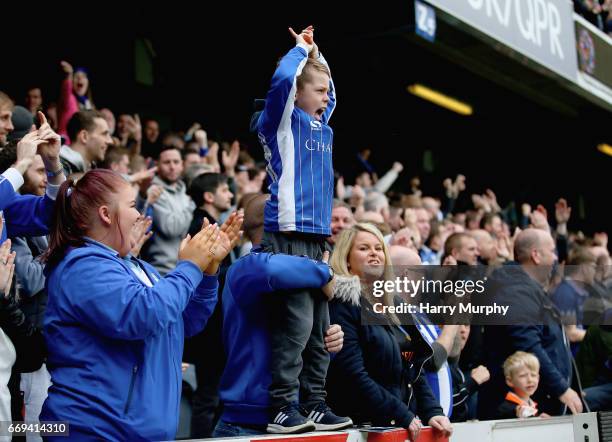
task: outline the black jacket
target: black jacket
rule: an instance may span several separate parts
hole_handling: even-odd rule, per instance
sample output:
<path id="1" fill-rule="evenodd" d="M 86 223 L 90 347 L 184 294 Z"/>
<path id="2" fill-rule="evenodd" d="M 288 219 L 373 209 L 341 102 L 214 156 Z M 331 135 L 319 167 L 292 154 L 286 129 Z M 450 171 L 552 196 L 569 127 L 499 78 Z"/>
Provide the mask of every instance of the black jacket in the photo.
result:
<path id="1" fill-rule="evenodd" d="M 431 357 L 432 350 L 412 324 L 403 326 L 410 336 L 410 340 L 401 352 L 398 337 L 399 328 L 389 323 L 385 325 L 362 325 L 362 312 L 359 302 L 364 303 L 364 314 L 368 315 L 369 304 L 360 297 L 359 279 L 341 277 L 337 279 L 334 300 L 330 302 L 330 322 L 341 326 L 344 333 L 344 343 L 342 351 L 333 358 L 329 368 L 326 386 L 328 394 L 328 402 L 338 415 L 348 415 L 357 423 L 369 422 L 378 426 L 394 426 L 407 428 L 417 413 L 426 425 L 431 417 L 444 414 L 421 372 L 425 361 Z"/>
<path id="2" fill-rule="evenodd" d="M 225 277 L 228 269 L 231 264 L 231 256 L 227 255 L 222 262 L 219 269 L 219 276 L 218 301 L 213 312 L 204 329 L 199 333 L 185 340 L 183 361 L 195 364 L 199 384 L 206 382 L 214 385 L 213 390 L 216 392 L 222 371 L 225 365 L 225 352 L 222 342 L 222 325 L 223 313 L 221 296 L 225 282 Z M 188 233 L 193 237 L 201 230 L 204 219 L 208 219 L 209 223 L 213 224 L 218 222 L 206 211 L 196 207 L 193 213 L 193 219 Z M 210 358 L 209 354 L 215 354 L 216 358 Z"/>
<path id="3" fill-rule="evenodd" d="M 453 406 L 451 420 L 453 422 L 465 422 L 470 416 L 470 399 L 473 393 L 474 393 L 478 390 L 479 386 L 475 380 L 471 377 L 469 373 L 464 373 L 459 366 L 458 361 L 449 359 L 449 366 L 451 371 L 453 391 Z"/>
<path id="4" fill-rule="evenodd" d="M 533 398 L 540 404 L 541 411 L 554 415 L 562 414 L 564 408 L 558 398 L 562 394 L 571 386 L 572 380 L 571 356 L 560 320 L 560 316 L 546 292 L 518 265 L 504 266 L 496 271 L 488 281 L 487 290 L 498 304 L 509 306 L 508 314 L 506 320 L 508 325 L 486 325 L 484 334 L 485 364 L 491 374 L 491 380 L 484 384 L 479 393 L 479 419 L 493 419 L 495 411 L 504 399 L 507 388 L 503 374 L 502 365 L 507 357 L 519 350 L 535 354 L 540 363 L 540 378 L 539 387 Z"/>
<path id="5" fill-rule="evenodd" d="M 0 294 L 0 327 L 11 340 L 15 348 L 17 356 L 13 370 L 19 372 L 32 372 L 37 370 L 41 367 L 46 355 L 46 348 L 40 330 L 34 327 L 19 308 L 13 297 L 6 298 L 4 294 Z"/>

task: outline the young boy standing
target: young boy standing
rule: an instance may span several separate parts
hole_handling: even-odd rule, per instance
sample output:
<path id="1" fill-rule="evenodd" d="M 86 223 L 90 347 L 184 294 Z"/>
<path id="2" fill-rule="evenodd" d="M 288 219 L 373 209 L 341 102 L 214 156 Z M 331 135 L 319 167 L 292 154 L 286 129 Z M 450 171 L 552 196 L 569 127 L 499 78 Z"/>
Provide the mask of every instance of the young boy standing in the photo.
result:
<path id="1" fill-rule="evenodd" d="M 336 104 L 334 88 L 328 65 L 319 52 L 313 38 L 314 27 L 310 26 L 298 34 L 289 28 L 297 44 L 281 60 L 274 74 L 263 111 L 256 122 L 259 138 L 263 146 L 270 180 L 271 197 L 265 208 L 263 249 L 267 252 L 284 253 L 291 255 L 305 255 L 318 260 L 322 259 L 325 238 L 331 234 L 330 224 L 334 190 L 332 157 L 333 133 L 328 123 Z M 269 308 L 273 319 L 271 361 L 271 381 L 269 390 L 271 405 L 268 432 L 286 434 L 316 430 L 337 430 L 352 425 L 351 419 L 336 416 L 326 405 L 325 380 L 330 358 L 324 346 L 324 337 L 329 324 L 327 299 L 320 290 L 291 290 L 271 297 Z"/>
<path id="2" fill-rule="evenodd" d="M 536 392 L 539 382 L 539 371 L 540 365 L 536 356 L 530 353 L 517 351 L 506 359 L 503 366 L 506 383 L 512 390 L 507 393 L 505 400 L 498 408 L 498 418 L 522 418 L 539 416 L 542 417 L 549 417 L 546 413 L 538 414 L 537 403 L 530 398 Z"/>

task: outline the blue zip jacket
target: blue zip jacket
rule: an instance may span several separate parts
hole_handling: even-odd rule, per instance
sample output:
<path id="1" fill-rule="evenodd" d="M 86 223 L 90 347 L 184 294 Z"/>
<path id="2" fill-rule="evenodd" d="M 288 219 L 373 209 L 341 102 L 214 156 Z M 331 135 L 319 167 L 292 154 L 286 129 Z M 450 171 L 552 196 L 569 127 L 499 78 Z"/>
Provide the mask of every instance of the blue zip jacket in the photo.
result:
<path id="1" fill-rule="evenodd" d="M 258 120 L 257 127 L 260 141 L 263 147 L 271 184 L 270 189 L 271 197 L 265 205 L 264 227 L 267 232 L 288 231 L 296 231 L 329 236 L 334 187 L 334 178 L 332 161 L 333 141 L 333 131 L 327 124 L 337 103 L 333 81 L 330 80 L 328 96 L 329 100 L 327 107 L 319 121 L 296 106 L 294 102 L 297 89 L 296 78 L 300 75 L 308 57 L 307 49 L 298 44 L 284 56 L 273 76 L 266 100 L 265 107 Z M 321 55 L 318 60 L 327 65 L 325 60 Z"/>
<path id="2" fill-rule="evenodd" d="M 44 332 L 49 351 L 47 365 L 53 382 L 40 417 L 41 421 L 66 421 L 70 423 L 70 440 L 110 440 L 114 441 L 173 440 L 177 429 L 182 378 L 181 365 L 184 338 L 202 330 L 217 301 L 217 276 L 204 276 L 196 265 L 188 261 L 180 261 L 175 270 L 162 278 L 153 267 L 142 261 L 123 259 L 113 250 L 97 242 L 90 241 L 83 247 L 71 249 L 47 277 L 48 304 L 44 324 Z M 144 284 L 129 267 L 135 264 L 145 271 L 153 287 Z"/>
<path id="3" fill-rule="evenodd" d="M 14 169 L 9 169 L 0 176 L 0 214 L 4 219 L 4 225 L 0 234 L 0 243 L 4 242 L 8 237 L 27 236 L 40 236 L 48 234 L 53 214 L 55 194 L 60 186 L 49 186 L 46 195 L 41 197 L 30 195 L 21 195 L 15 191 L 15 187 L 19 188 L 23 182 L 23 178 Z M 15 174 L 20 176 L 15 178 Z"/>
<path id="4" fill-rule="evenodd" d="M 227 363 L 222 376 L 220 386 L 220 398 L 225 407 L 221 419 L 229 423 L 249 425 L 264 425 L 268 423 L 270 371 L 270 333 L 266 296 L 283 296 L 281 290 L 288 290 L 304 288 L 320 288 L 327 284 L 330 275 L 328 264 L 307 258 L 280 254 L 263 253 L 257 249 L 233 263 L 227 273 L 222 302 L 223 308 L 223 340 L 227 357 Z"/>

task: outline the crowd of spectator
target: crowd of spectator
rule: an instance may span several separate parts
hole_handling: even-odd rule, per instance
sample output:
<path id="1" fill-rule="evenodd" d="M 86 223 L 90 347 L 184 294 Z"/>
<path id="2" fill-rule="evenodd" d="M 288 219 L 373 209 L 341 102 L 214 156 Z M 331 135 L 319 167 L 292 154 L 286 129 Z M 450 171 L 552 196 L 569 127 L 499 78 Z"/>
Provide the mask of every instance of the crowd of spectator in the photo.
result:
<path id="1" fill-rule="evenodd" d="M 609 324 L 612 295 L 612 275 L 607 233 L 589 235 L 572 230 L 572 207 L 561 197 L 550 214 L 543 205 L 523 203 L 518 211 L 498 200 L 493 190 L 472 193 L 470 208 L 458 210 L 456 201 L 469 190 L 469 179 L 461 174 L 445 179 L 438 189 L 422 189 L 418 179 L 405 179 L 410 166 L 397 162 L 379 175 L 371 148 L 358 151 L 353 162 L 331 172 L 331 136 L 325 130 L 336 100 L 329 72 L 308 28 L 295 36 L 298 45 L 281 60 L 264 108 L 253 118 L 266 152 L 266 162 L 260 163 L 239 140 L 211 140 L 200 123 L 163 132 L 157 120 L 97 107 L 87 71 L 62 60 L 63 79 L 58 104 L 44 103 L 41 88 L 28 89 L 22 106 L 0 91 L 0 200 L 2 240 L 0 266 L 0 421 L 71 421 L 71 434 L 112 440 L 223 436 L 339 429 L 355 424 L 407 428 L 415 438 L 424 424 L 450 435 L 451 423 L 477 419 L 544 417 L 612 408 L 612 330 Z M 400 267 L 437 265 L 485 268 L 501 302 L 530 306 L 545 318 L 538 324 L 474 325 L 442 324 L 424 314 L 408 320 L 391 314 L 383 325 L 365 325 L 362 316 L 376 300 L 371 297 L 372 280 L 392 280 Z M 306 67 L 297 87 L 295 118 L 305 109 L 311 117 L 305 153 L 330 156 L 307 171 L 330 191 L 320 197 L 295 188 L 295 201 L 302 201 L 302 215 L 293 221 L 292 235 L 283 234 L 283 164 L 273 156 L 282 149 L 281 125 L 294 125 L 286 114 L 301 61 Z M 575 2 L 588 19 L 609 32 L 609 0 Z M 320 105 L 304 93 L 323 84 Z M 304 204 L 310 204 L 320 218 L 304 216 Z M 181 380 L 194 367 L 195 383 Z M 389 293 L 382 302 L 391 306 L 398 300 Z M 179 410 L 191 417 L 179 423 Z M 313 133 L 323 140 L 314 148 Z"/>

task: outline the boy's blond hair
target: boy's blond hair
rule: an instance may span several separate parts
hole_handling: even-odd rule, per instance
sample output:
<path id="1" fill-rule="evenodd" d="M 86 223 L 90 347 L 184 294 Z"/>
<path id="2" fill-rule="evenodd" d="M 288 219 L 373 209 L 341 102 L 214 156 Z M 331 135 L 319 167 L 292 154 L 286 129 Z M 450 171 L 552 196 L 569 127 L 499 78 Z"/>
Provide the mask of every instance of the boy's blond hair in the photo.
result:
<path id="1" fill-rule="evenodd" d="M 297 86 L 298 90 L 303 88 L 304 84 L 312 81 L 312 73 L 316 71 L 324 73 L 331 78 L 331 75 L 329 69 L 326 65 L 321 62 L 317 60 L 312 58 L 308 58 L 303 68 L 301 74 L 297 78 Z"/>
<path id="2" fill-rule="evenodd" d="M 521 351 L 517 351 L 506 359 L 503 365 L 503 370 L 505 378 L 511 378 L 514 373 L 521 368 L 525 367 L 532 371 L 538 372 L 539 374 L 540 365 L 539 361 L 536 356 L 531 353 Z"/>

